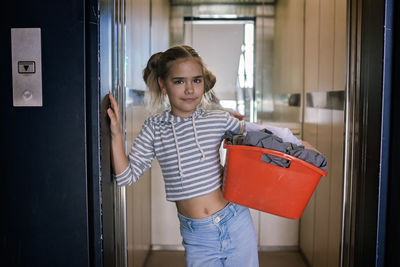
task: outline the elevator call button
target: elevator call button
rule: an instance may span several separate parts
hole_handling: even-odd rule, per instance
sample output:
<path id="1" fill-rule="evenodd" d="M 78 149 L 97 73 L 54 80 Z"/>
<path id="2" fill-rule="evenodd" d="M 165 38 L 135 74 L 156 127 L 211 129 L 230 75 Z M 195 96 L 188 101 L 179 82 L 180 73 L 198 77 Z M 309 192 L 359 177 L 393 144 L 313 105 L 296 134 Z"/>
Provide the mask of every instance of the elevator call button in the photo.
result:
<path id="1" fill-rule="evenodd" d="M 18 73 L 25 74 L 35 73 L 35 62 L 33 61 L 18 61 Z"/>

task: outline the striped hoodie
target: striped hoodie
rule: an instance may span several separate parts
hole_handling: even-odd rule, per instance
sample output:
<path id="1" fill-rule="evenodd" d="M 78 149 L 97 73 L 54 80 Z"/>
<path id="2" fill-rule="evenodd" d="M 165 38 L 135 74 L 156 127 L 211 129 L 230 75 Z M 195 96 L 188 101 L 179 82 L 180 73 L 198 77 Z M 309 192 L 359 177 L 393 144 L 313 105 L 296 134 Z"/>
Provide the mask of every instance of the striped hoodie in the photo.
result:
<path id="1" fill-rule="evenodd" d="M 219 110 L 205 110 L 197 108 L 191 116 L 184 118 L 172 115 L 169 110 L 150 117 L 145 121 L 138 137 L 136 138 L 129 154 L 129 166 L 125 171 L 115 176 L 118 186 L 125 186 L 136 182 L 151 165 L 152 161 L 156 155 L 160 164 L 165 184 L 167 200 L 174 201 L 193 198 L 208 194 L 221 187 L 222 168 L 220 162 L 219 149 L 222 135 L 228 130 L 237 133 L 242 133 L 245 127 L 245 123 L 231 116 L 227 112 Z"/>

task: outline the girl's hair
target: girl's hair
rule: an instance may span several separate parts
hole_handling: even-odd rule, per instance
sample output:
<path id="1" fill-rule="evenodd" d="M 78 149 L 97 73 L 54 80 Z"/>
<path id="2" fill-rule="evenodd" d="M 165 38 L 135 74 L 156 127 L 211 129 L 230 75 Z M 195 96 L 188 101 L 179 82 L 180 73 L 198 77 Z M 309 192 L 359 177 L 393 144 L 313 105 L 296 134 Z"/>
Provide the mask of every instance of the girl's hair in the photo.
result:
<path id="1" fill-rule="evenodd" d="M 143 78 L 149 90 L 147 98 L 148 108 L 153 112 L 158 112 L 168 107 L 169 105 L 165 95 L 162 94 L 161 89 L 158 83 L 158 79 L 159 77 L 164 80 L 167 76 L 174 61 L 180 59 L 194 59 L 199 63 L 203 71 L 204 87 L 204 94 L 201 105 L 204 106 L 208 105 L 213 94 L 212 89 L 216 82 L 216 78 L 214 74 L 206 68 L 206 67 L 198 53 L 191 47 L 186 45 L 181 45 L 179 46 L 175 46 L 170 48 L 164 52 L 159 52 L 152 55 L 148 61 L 146 68 L 143 71 Z"/>

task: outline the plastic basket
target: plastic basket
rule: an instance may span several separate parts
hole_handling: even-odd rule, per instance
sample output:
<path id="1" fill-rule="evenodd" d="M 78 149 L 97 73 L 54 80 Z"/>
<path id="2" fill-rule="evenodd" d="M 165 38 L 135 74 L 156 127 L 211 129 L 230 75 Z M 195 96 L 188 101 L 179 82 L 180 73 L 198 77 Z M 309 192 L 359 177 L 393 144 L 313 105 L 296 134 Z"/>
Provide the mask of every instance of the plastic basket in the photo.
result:
<path id="1" fill-rule="evenodd" d="M 303 212 L 310 198 L 322 175 L 326 176 L 328 173 L 320 169 L 311 164 L 290 155 L 281 152 L 263 148 L 249 146 L 233 145 L 228 145 L 225 140 L 224 147 L 227 151 L 223 181 L 223 193 L 225 198 L 229 201 L 258 210 L 280 216 L 292 219 L 298 219 Z M 281 167 L 266 163 L 261 160 L 263 154 L 267 154 L 285 159 L 290 161 L 290 166 L 287 168 Z"/>

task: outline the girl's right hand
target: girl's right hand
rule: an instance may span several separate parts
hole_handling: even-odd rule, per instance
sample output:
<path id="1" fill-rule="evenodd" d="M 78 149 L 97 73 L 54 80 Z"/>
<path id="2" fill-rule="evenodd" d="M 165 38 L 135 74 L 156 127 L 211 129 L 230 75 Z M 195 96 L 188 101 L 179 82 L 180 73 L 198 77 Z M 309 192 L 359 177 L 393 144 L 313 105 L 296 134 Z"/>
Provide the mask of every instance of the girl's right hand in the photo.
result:
<path id="1" fill-rule="evenodd" d="M 118 105 L 116 101 L 111 92 L 109 94 L 109 98 L 111 106 L 107 109 L 107 113 L 110 119 L 110 124 L 111 136 L 117 136 L 122 134 L 120 120 L 120 114 Z"/>
<path id="2" fill-rule="evenodd" d="M 129 165 L 129 161 L 125 153 L 124 146 L 124 139 L 122 134 L 119 109 L 118 104 L 110 92 L 109 94 L 110 106 L 107 110 L 107 113 L 110 119 L 111 142 L 112 160 L 113 170 L 115 174 L 121 174 L 125 170 L 126 170 Z"/>

